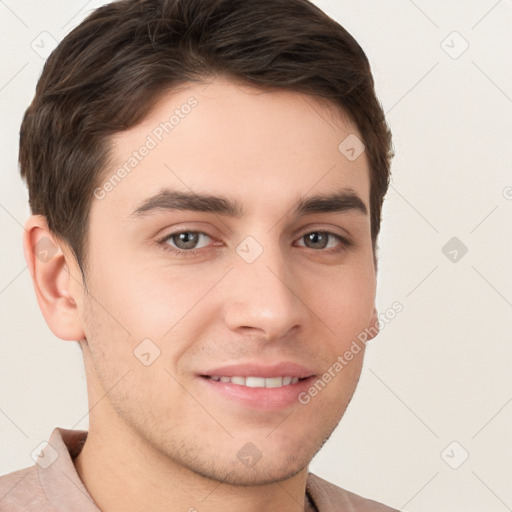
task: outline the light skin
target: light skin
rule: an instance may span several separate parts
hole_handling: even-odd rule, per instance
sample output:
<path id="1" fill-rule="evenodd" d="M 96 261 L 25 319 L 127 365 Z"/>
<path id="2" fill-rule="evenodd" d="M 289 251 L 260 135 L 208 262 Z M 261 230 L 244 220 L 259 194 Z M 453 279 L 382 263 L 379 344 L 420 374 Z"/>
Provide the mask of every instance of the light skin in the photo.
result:
<path id="1" fill-rule="evenodd" d="M 308 464 L 338 424 L 355 391 L 363 363 L 364 349 L 306 406 L 297 401 L 279 408 L 249 407 L 211 390 L 198 373 L 225 364 L 256 362 L 265 365 L 288 360 L 309 367 L 319 378 L 366 328 L 376 327 L 375 293 L 376 281 L 369 215 L 352 206 L 336 211 L 293 214 L 298 199 L 343 192 L 357 196 L 369 212 L 370 181 L 366 154 L 350 162 L 337 147 L 350 134 L 359 134 L 354 124 L 328 102 L 291 91 L 263 92 L 218 78 L 210 84 L 192 84 L 164 95 L 142 123 L 114 137 L 111 167 L 105 172 L 105 181 L 147 140 L 147 136 L 193 95 L 199 104 L 119 183 L 101 199 L 93 198 L 89 218 L 87 294 L 77 263 L 66 245 L 49 231 L 43 216 L 28 218 L 24 239 L 25 256 L 32 276 L 38 302 L 51 331 L 63 340 L 80 340 L 85 361 L 89 406 L 89 436 L 74 464 L 80 477 L 101 511 L 159 511 L 239 512 L 304 511 Z M 220 196 L 242 205 L 245 215 L 161 208 L 136 217 L 131 214 L 143 201 L 164 190 Z M 133 353 L 144 338 L 159 348 L 161 354 L 147 367 Z M 250 235 L 264 251 L 250 264 L 235 249 Z M 46 236 L 60 249 L 48 262 L 36 257 L 37 242 Z M 251 467 L 241 462 L 238 453 L 248 442 L 255 446 L 262 457 Z M 199 232 L 199 236 L 195 245 L 170 234 Z M 180 257 L 164 247 L 197 253 Z M 327 229 L 351 242 L 347 247 L 336 236 L 323 234 Z"/>

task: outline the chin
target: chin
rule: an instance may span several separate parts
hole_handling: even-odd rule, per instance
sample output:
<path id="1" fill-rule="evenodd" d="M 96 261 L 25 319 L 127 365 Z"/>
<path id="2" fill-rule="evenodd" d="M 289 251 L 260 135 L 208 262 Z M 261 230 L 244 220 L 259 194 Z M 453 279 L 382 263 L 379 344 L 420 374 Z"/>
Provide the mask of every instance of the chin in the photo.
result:
<path id="1" fill-rule="evenodd" d="M 276 461 L 274 465 L 268 464 L 264 464 L 261 459 L 253 468 L 246 468 L 240 467 L 228 469 L 227 467 L 221 468 L 211 468 L 207 471 L 190 468 L 195 472 L 206 478 L 235 486 L 259 486 L 272 484 L 287 480 L 298 474 L 308 466 L 309 460 L 304 464 L 295 463 L 294 465 L 283 467 L 283 461 Z M 242 464 L 237 461 L 236 465 L 240 466 Z"/>

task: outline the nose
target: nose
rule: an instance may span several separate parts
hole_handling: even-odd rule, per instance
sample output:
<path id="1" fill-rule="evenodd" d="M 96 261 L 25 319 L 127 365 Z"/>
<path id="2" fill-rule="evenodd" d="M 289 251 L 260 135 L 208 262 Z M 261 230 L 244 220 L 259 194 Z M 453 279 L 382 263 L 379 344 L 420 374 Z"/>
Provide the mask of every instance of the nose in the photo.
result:
<path id="1" fill-rule="evenodd" d="M 249 242 L 247 255 L 252 251 L 264 251 L 253 261 L 246 257 L 243 250 L 233 256 L 234 268 L 223 282 L 222 294 L 224 298 L 223 311 L 226 325 L 232 330 L 245 334 L 251 334 L 263 337 L 269 341 L 282 338 L 305 323 L 310 313 L 305 304 L 307 300 L 300 286 L 299 269 L 292 266 L 277 244 L 259 249 L 254 246 L 254 240 L 252 247 Z"/>

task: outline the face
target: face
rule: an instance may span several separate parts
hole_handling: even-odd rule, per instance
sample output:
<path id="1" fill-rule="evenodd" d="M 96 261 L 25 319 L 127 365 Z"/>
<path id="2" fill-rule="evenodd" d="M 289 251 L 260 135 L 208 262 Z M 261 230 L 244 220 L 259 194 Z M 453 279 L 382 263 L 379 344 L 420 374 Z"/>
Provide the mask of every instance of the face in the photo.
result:
<path id="1" fill-rule="evenodd" d="M 92 201 L 89 224 L 87 288 L 77 301 L 85 337 L 83 345 L 92 404 L 106 393 L 101 412 L 91 411 L 91 421 L 103 421 L 101 428 L 114 430 L 122 423 L 141 446 L 178 465 L 211 479 L 247 485 L 283 480 L 303 470 L 337 426 L 353 394 L 361 371 L 364 349 L 360 351 L 308 401 L 304 394 L 343 356 L 361 331 L 373 324 L 376 284 L 369 216 L 369 169 L 365 154 L 349 159 L 338 147 L 349 136 L 359 136 L 355 125 L 324 101 L 289 91 L 263 92 L 218 79 L 210 84 L 195 84 L 165 95 L 143 122 L 113 139 L 112 163 Z"/>

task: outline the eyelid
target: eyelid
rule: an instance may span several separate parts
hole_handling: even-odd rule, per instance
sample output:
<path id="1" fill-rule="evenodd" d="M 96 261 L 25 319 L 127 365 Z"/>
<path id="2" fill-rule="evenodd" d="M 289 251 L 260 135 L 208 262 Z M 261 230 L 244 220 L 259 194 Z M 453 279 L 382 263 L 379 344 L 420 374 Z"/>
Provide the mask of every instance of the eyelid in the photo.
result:
<path id="1" fill-rule="evenodd" d="M 305 235 L 312 232 L 318 232 L 329 233 L 333 235 L 338 236 L 345 239 L 350 243 L 352 236 L 349 231 L 338 226 L 321 224 L 319 226 L 316 222 L 315 224 L 306 227 L 298 231 L 296 236 L 300 238 Z"/>

